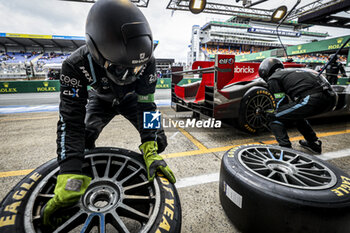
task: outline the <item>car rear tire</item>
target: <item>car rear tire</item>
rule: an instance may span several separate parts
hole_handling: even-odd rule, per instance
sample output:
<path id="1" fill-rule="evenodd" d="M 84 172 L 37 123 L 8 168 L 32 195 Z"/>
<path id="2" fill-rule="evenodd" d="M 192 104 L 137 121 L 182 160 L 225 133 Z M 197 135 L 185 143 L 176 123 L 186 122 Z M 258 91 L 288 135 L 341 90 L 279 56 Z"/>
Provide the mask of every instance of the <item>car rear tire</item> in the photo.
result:
<path id="1" fill-rule="evenodd" d="M 219 193 L 222 206 L 228 217 L 238 229 L 245 233 L 255 232 L 266 233 L 349 233 L 350 225 L 350 176 L 339 169 L 313 156 L 294 150 L 276 146 L 258 145 L 247 145 L 234 148 L 225 153 L 221 164 Z"/>
<path id="2" fill-rule="evenodd" d="M 244 131 L 253 134 L 265 130 L 265 126 L 264 125 L 268 124 L 263 112 L 269 109 L 274 109 L 276 105 L 274 99 L 272 95 L 266 88 L 262 87 L 253 87 L 247 91 L 244 95 L 241 101 L 239 110 L 238 123 L 238 127 Z"/>
<path id="3" fill-rule="evenodd" d="M 70 218 L 54 232 L 88 232 L 98 230 L 98 232 L 150 232 L 164 231 L 177 233 L 181 231 L 181 209 L 179 197 L 175 187 L 160 173 L 152 183 L 148 181 L 142 155 L 128 150 L 117 148 L 96 148 L 86 154 L 83 168 L 83 172 L 93 178 L 90 185 L 78 204 L 69 209 Z M 9 192 L 0 205 L 0 233 L 44 233 L 41 226 L 40 211 L 43 205 L 52 197 L 59 169 L 59 167 L 55 158 L 36 169 L 24 178 Z"/>

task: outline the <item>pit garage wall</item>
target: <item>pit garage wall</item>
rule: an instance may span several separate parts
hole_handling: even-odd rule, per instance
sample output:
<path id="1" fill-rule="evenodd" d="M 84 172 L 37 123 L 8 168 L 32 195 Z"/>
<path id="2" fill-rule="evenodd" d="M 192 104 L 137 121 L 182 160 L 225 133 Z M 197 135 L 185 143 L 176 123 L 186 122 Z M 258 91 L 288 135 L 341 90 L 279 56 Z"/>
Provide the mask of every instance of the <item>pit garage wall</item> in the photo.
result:
<path id="1" fill-rule="evenodd" d="M 0 84 L 0 94 L 15 93 L 29 93 L 50 92 L 56 92 L 60 91 L 60 84 L 58 80 L 48 80 L 46 81 L 1 81 Z M 161 79 L 158 79 L 156 88 L 159 89 L 170 89 L 171 87 L 171 79 L 169 78 L 165 78 Z"/>

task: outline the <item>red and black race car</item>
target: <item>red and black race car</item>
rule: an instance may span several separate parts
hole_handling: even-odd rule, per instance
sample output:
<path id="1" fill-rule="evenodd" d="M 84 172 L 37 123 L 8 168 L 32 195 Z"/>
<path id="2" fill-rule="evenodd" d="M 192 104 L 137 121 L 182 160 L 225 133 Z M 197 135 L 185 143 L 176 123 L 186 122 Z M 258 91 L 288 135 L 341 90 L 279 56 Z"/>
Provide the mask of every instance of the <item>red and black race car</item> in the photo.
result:
<path id="1" fill-rule="evenodd" d="M 172 85 L 171 102 L 172 108 L 176 111 L 192 111 L 194 116 L 198 118 L 215 118 L 216 120 L 233 119 L 237 124 L 240 129 L 250 133 L 255 133 L 259 131 L 264 130 L 266 122 L 263 112 L 268 109 L 274 109 L 276 104 L 273 96 L 267 89 L 267 85 L 265 81 L 259 77 L 258 70 L 260 63 L 246 62 L 235 62 L 235 55 L 216 55 L 215 62 L 205 61 L 197 61 L 193 63 L 192 70 L 172 72 Z M 334 112 L 326 115 L 348 113 L 350 109 L 350 92 L 349 85 L 332 85 L 339 96 L 339 100 Z M 303 68 L 304 65 L 291 62 L 284 63 L 285 68 Z M 198 76 L 198 81 L 182 84 L 184 80 L 195 77 L 193 76 Z"/>

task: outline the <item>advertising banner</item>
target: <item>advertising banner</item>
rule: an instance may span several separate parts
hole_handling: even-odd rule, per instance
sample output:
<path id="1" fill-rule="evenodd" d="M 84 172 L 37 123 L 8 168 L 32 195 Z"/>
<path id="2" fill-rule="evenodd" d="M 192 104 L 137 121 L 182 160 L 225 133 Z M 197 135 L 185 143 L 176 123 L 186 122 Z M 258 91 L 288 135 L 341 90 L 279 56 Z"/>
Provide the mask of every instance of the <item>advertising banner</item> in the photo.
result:
<path id="1" fill-rule="evenodd" d="M 59 85 L 59 81 L 55 80 L 52 80 L 48 81 L 16 81 L 0 82 L 0 94 L 13 93 L 26 93 L 45 92 L 55 92 L 60 90 Z"/>
<path id="2" fill-rule="evenodd" d="M 48 80 L 46 81 L 1 81 L 0 84 L 0 94 L 21 93 L 28 93 L 49 92 L 56 92 L 60 91 L 60 84 L 58 80 Z M 166 78 L 162 79 L 158 79 L 156 88 L 159 89 L 170 89 L 171 87 L 171 79 L 169 78 Z M 90 87 L 87 88 L 90 89 Z"/>
<path id="3" fill-rule="evenodd" d="M 339 37 L 326 40 L 319 41 L 310 43 L 292 46 L 287 47 L 287 51 L 288 55 L 292 55 L 303 54 L 318 52 L 322 51 L 333 50 L 339 49 L 343 44 L 350 36 L 342 36 L 344 37 Z M 349 48 L 350 44 L 349 42 L 344 48 Z"/>

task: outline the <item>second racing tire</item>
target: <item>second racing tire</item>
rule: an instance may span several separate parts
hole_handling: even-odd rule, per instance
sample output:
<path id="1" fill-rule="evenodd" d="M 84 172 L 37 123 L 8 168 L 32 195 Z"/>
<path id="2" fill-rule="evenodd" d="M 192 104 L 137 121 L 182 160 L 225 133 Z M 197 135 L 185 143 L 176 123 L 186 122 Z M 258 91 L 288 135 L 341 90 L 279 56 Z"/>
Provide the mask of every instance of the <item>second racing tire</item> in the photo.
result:
<path id="1" fill-rule="evenodd" d="M 220 200 L 224 210 L 228 217 L 238 229 L 245 233 L 345 233 L 350 233 L 350 176 L 336 167 L 316 157 L 294 150 L 276 146 L 256 145 L 247 145 L 234 148 L 225 153 L 221 165 L 219 190 Z"/>
<path id="2" fill-rule="evenodd" d="M 238 127 L 244 131 L 250 133 L 256 133 L 264 130 L 266 125 L 267 121 L 263 113 L 265 111 L 269 109 L 275 109 L 275 101 L 272 95 L 266 88 L 262 87 L 253 87 L 247 91 L 244 95 L 241 101 L 239 110 L 238 123 Z"/>
<path id="3" fill-rule="evenodd" d="M 181 209 L 179 197 L 175 187 L 161 174 L 155 178 L 154 182 L 149 183 L 142 155 L 128 150 L 117 148 L 96 148 L 86 154 L 82 172 L 92 177 L 91 183 L 79 202 L 69 210 L 69 219 L 53 232 L 77 232 L 86 233 L 90 232 L 111 233 L 117 232 L 121 233 L 142 232 L 168 232 L 179 233 L 181 229 Z M 36 169 L 20 181 L 7 195 L 0 204 L 0 233 L 48 233 L 41 228 L 40 211 L 44 204 L 52 197 L 59 169 L 59 167 L 55 158 Z"/>

